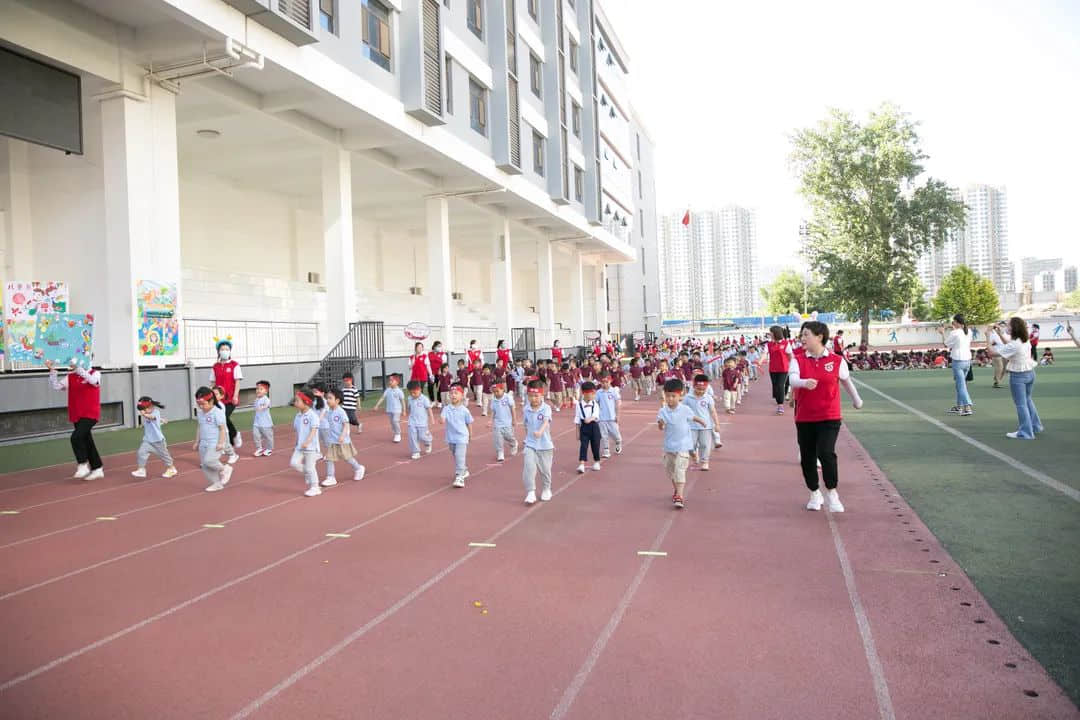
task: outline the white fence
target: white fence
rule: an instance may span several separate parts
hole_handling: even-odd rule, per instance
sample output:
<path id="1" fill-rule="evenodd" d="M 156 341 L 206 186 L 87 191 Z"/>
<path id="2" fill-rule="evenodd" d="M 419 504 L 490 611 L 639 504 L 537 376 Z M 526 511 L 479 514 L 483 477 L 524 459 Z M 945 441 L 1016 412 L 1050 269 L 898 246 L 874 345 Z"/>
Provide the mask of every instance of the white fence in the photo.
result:
<path id="1" fill-rule="evenodd" d="M 216 361 L 215 338 L 222 339 L 231 336 L 236 356 L 246 364 L 320 361 L 322 356 L 318 325 L 314 323 L 295 322 L 206 320 L 202 319 L 187 319 L 183 322 L 184 344 L 188 360 L 199 366 L 210 365 Z"/>

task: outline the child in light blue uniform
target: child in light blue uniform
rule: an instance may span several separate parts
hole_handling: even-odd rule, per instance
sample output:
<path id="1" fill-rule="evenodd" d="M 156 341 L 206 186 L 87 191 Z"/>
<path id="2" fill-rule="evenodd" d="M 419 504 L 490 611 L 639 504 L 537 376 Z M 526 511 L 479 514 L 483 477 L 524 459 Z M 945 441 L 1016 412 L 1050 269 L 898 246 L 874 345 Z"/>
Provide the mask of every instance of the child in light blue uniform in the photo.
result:
<path id="1" fill-rule="evenodd" d="M 675 507 L 680 509 L 685 506 L 683 495 L 686 470 L 689 463 L 689 453 L 693 446 L 693 439 L 691 433 L 691 422 L 704 423 L 701 419 L 695 415 L 693 410 L 682 402 L 683 382 L 678 379 L 669 379 L 664 384 L 664 403 L 657 415 L 658 428 L 664 432 L 664 463 L 666 472 L 674 488 L 672 500 Z"/>
<path id="2" fill-rule="evenodd" d="M 205 489 L 208 493 L 223 490 L 231 475 L 233 466 L 220 463 L 220 456 L 227 450 L 227 423 L 224 409 L 218 404 L 216 396 L 210 388 L 200 387 L 195 394 L 197 409 L 197 437 L 193 448 L 199 453 L 200 465 L 209 484 Z"/>
<path id="3" fill-rule="evenodd" d="M 254 404 L 253 435 L 256 448 L 254 456 L 271 456 L 274 446 L 273 420 L 270 412 L 271 402 L 269 395 L 270 387 L 269 381 L 261 380 L 256 383 L 255 391 L 257 395 Z"/>
<path id="4" fill-rule="evenodd" d="M 342 392 L 334 389 L 329 389 L 323 393 L 327 408 L 325 414 L 327 429 L 324 434 L 320 429 L 320 440 L 322 440 L 322 450 L 326 466 L 326 476 L 321 485 L 326 488 L 337 484 L 335 466 L 336 461 L 345 461 L 354 471 L 353 481 L 362 480 L 366 469 L 355 459 L 356 451 L 349 438 L 350 426 L 348 413 L 342 406 Z"/>
<path id="5" fill-rule="evenodd" d="M 527 494 L 524 502 L 528 505 L 535 503 L 536 475 L 540 475 L 542 482 L 541 501 L 551 500 L 551 470 L 553 459 L 554 447 L 550 431 L 552 408 L 543 400 L 544 392 L 544 383 L 538 379 L 528 383 L 528 404 L 523 412 L 523 423 L 525 427 L 523 482 Z"/>
<path id="6" fill-rule="evenodd" d="M 154 454 L 164 462 L 167 468 L 161 477 L 168 478 L 175 476 L 178 472 L 169 453 L 161 427 L 165 422 L 161 417 L 159 409 L 164 409 L 164 405 L 147 396 L 142 396 L 137 403 L 137 408 L 141 416 L 144 430 L 144 437 L 138 449 L 136 457 L 138 468 L 131 474 L 135 477 L 146 478 L 146 466 L 150 454 Z"/>
<path id="7" fill-rule="evenodd" d="M 459 382 L 451 386 L 450 396 L 451 404 L 442 408 L 441 415 L 441 421 L 446 424 L 445 436 L 449 449 L 455 461 L 455 473 L 453 487 L 460 488 L 465 487 L 465 480 L 469 475 L 466 463 L 466 455 L 471 433 L 470 425 L 474 422 L 470 412 L 463 402 L 464 394 L 464 388 Z"/>
<path id="8" fill-rule="evenodd" d="M 611 374 L 607 373 L 601 376 L 601 388 L 596 395 L 596 399 L 600 412 L 600 419 L 599 423 L 601 436 L 602 457 L 610 458 L 611 454 L 609 438 L 613 439 L 615 453 L 620 455 L 622 448 L 622 439 L 618 424 L 618 414 L 621 403 L 621 396 L 620 389 L 612 385 Z"/>
<path id="9" fill-rule="evenodd" d="M 718 422 L 715 406 L 715 396 L 711 393 L 707 392 L 710 387 L 708 376 L 699 373 L 694 379 L 694 390 L 684 398 L 683 404 L 690 408 L 696 417 L 700 419 L 701 427 L 695 427 L 691 429 L 693 444 L 691 454 L 695 455 L 702 471 L 707 471 L 709 467 L 709 458 L 714 445 L 714 431 L 717 426 Z"/>
<path id="10" fill-rule="evenodd" d="M 404 406 L 404 394 L 399 386 L 400 380 L 397 374 L 390 376 L 388 380 L 389 385 L 375 405 L 376 410 L 385 403 L 386 411 L 393 434 L 393 442 L 397 443 L 401 441 L 401 434 L 400 421 Z"/>
<path id="11" fill-rule="evenodd" d="M 511 455 L 517 455 L 519 445 L 513 430 L 515 411 L 513 393 L 507 392 L 504 383 L 498 382 L 493 385 L 493 395 L 491 400 L 492 418 L 488 425 L 494 429 L 493 436 L 497 462 L 505 461 L 504 448 L 505 443 L 510 443 L 511 449 Z"/>
<path id="12" fill-rule="evenodd" d="M 293 424 L 296 435 L 296 445 L 290 461 L 290 467 L 303 474 L 308 487 L 304 494 L 307 498 L 321 494 L 316 471 L 316 462 L 320 456 L 319 431 L 319 416 L 312 408 L 314 401 L 313 396 L 304 391 L 297 391 L 294 405 L 298 411 Z"/>
<path id="13" fill-rule="evenodd" d="M 409 446 L 411 453 L 411 459 L 416 460 L 420 458 L 420 442 L 424 443 L 426 453 L 431 454 L 433 441 L 429 427 L 429 420 L 433 419 L 432 404 L 428 397 L 423 394 L 423 386 L 421 382 L 413 380 L 406 385 L 410 395 L 406 398 L 407 418 L 407 429 Z"/>

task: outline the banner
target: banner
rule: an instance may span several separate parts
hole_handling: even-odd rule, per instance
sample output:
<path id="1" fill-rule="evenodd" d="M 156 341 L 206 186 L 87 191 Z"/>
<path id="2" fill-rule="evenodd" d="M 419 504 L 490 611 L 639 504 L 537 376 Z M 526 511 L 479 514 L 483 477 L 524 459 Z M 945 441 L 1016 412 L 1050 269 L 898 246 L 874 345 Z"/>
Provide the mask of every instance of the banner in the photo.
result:
<path id="1" fill-rule="evenodd" d="M 92 364 L 94 319 L 92 314 L 82 314 L 54 313 L 56 314 L 38 314 L 33 355 L 38 363 L 49 361 L 60 367 L 65 367 L 75 364 L 89 370 Z"/>
<path id="2" fill-rule="evenodd" d="M 170 356 L 179 353 L 179 319 L 177 315 L 177 302 L 178 292 L 176 283 L 164 283 L 141 279 L 136 286 L 136 306 L 138 315 L 137 332 L 137 344 L 140 356 Z"/>
<path id="3" fill-rule="evenodd" d="M 39 315 L 47 313 L 67 313 L 69 298 L 69 291 L 66 283 L 57 281 L 47 282 L 25 282 L 13 281 L 5 283 L 4 292 L 4 314 L 5 338 L 8 350 L 8 361 L 12 363 L 26 362 L 30 363 L 34 362 L 36 322 Z"/>

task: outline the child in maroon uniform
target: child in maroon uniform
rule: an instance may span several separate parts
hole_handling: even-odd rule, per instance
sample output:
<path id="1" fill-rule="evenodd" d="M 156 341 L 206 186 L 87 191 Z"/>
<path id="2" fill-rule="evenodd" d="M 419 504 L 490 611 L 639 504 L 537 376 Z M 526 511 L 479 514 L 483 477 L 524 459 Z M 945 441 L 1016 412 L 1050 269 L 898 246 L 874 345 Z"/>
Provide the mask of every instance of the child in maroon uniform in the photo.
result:
<path id="1" fill-rule="evenodd" d="M 725 361 L 722 373 L 722 379 L 724 394 L 724 404 L 726 414 L 735 415 L 735 408 L 738 403 L 738 396 L 741 383 L 741 374 L 738 369 L 734 357 L 729 357 Z"/>
<path id="2" fill-rule="evenodd" d="M 459 359 L 457 363 L 457 382 L 461 384 L 463 388 L 468 388 L 470 385 L 470 381 L 471 369 L 466 366 L 466 361 L 463 359 Z"/>
<path id="3" fill-rule="evenodd" d="M 478 407 L 483 407 L 483 366 L 482 361 L 478 360 L 473 363 L 469 381 Z"/>
<path id="4" fill-rule="evenodd" d="M 484 365 L 481 371 L 480 381 L 481 383 L 480 387 L 482 394 L 482 415 L 487 416 L 493 395 L 493 387 L 494 383 L 493 370 L 492 365 Z"/>
<path id="5" fill-rule="evenodd" d="M 439 370 L 438 381 L 439 401 L 441 406 L 449 403 L 449 398 L 450 388 L 454 381 L 454 377 L 450 370 L 449 363 L 443 363 Z"/>
<path id="6" fill-rule="evenodd" d="M 548 372 L 549 391 L 551 395 L 555 412 L 560 412 L 564 404 L 565 377 L 561 368 L 556 368 L 552 362 L 552 370 Z"/>
<path id="7" fill-rule="evenodd" d="M 640 364 L 640 357 L 633 357 L 630 362 L 629 370 L 635 395 L 634 400 L 639 402 L 641 394 L 644 392 L 643 369 Z"/>

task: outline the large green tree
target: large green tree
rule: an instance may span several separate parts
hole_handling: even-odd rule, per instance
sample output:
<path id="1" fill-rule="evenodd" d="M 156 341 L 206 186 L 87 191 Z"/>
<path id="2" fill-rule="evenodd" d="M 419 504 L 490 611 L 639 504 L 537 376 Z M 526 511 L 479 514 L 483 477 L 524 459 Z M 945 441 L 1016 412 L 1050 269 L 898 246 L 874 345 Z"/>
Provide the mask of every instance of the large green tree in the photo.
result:
<path id="1" fill-rule="evenodd" d="M 921 149 L 915 123 L 893 105 L 883 104 L 861 124 L 848 113 L 834 109 L 816 126 L 794 132 L 791 163 L 801 182 L 800 190 L 809 203 L 812 216 L 808 224 L 809 238 L 803 254 L 822 279 L 833 309 L 861 317 L 862 343 L 867 343 L 872 308 L 902 307 L 910 301 L 917 280 L 915 266 L 917 258 L 928 248 L 943 243 L 949 231 L 964 227 L 964 203 L 951 198 L 946 183 L 930 178 L 918 182 L 926 156 Z"/>
<path id="2" fill-rule="evenodd" d="M 824 310 L 821 284 L 807 278 L 793 270 L 789 269 L 781 272 L 769 286 L 761 288 L 760 292 L 766 303 L 767 312 L 771 315 L 797 314 L 804 312 L 804 299 L 806 312 Z"/>
<path id="3" fill-rule="evenodd" d="M 952 270 L 943 280 L 937 294 L 933 300 L 933 314 L 940 319 L 949 319 L 956 314 L 964 314 L 967 325 L 978 326 L 989 324 L 1000 317 L 999 300 L 996 290 L 990 280 L 979 276 L 969 268 L 961 265 Z"/>

